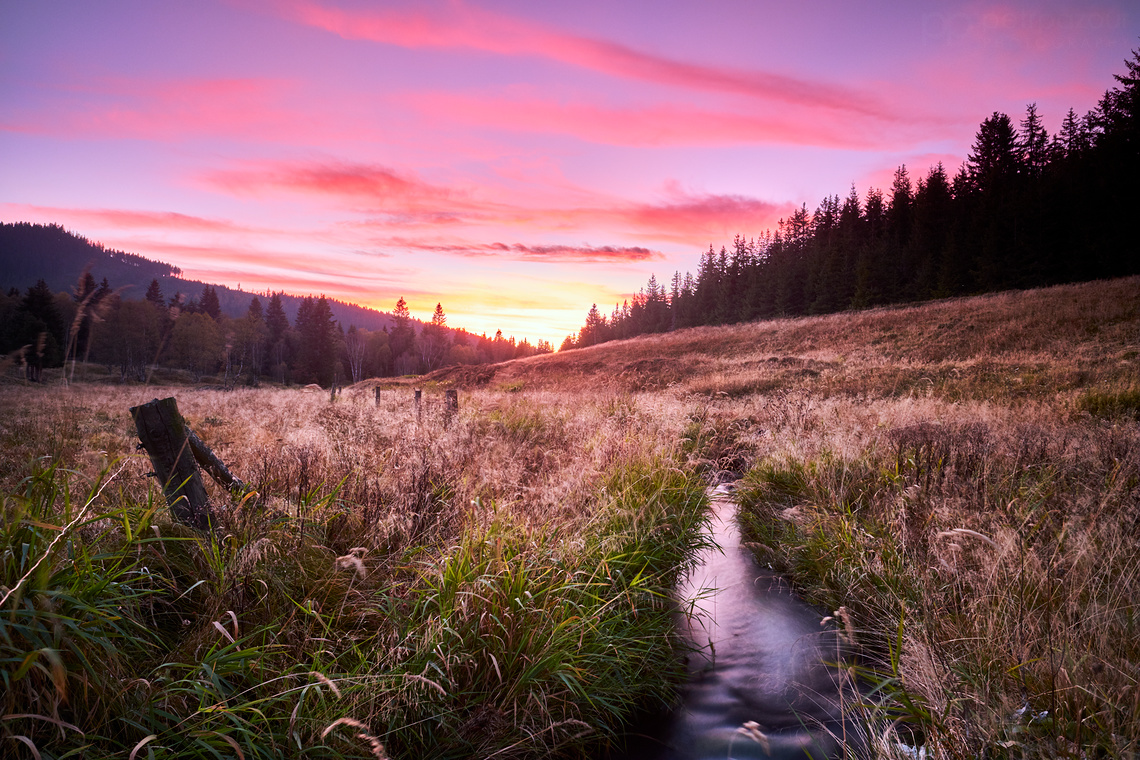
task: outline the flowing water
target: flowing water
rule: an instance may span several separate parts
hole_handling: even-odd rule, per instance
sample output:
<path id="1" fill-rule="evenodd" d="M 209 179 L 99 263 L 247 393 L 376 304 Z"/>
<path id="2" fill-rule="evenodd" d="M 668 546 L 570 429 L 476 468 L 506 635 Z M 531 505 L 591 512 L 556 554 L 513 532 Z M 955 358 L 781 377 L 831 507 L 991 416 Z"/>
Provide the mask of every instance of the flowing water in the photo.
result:
<path id="1" fill-rule="evenodd" d="M 682 621 L 682 631 L 698 649 L 688 661 L 689 680 L 683 692 L 681 706 L 668 719 L 665 726 L 641 731 L 655 735 L 632 748 L 629 757 L 641 760 L 695 760 L 699 758 L 821 758 L 842 756 L 846 751 L 863 755 L 853 722 L 841 706 L 841 690 L 847 689 L 850 703 L 854 688 L 833 665 L 839 658 L 839 637 L 834 624 L 826 623 L 820 613 L 802 602 L 781 578 L 759 566 L 741 541 L 734 515 L 735 507 L 723 485 L 713 492 L 713 535 L 720 549 L 707 550 L 678 592 L 678 602 L 693 609 Z"/>

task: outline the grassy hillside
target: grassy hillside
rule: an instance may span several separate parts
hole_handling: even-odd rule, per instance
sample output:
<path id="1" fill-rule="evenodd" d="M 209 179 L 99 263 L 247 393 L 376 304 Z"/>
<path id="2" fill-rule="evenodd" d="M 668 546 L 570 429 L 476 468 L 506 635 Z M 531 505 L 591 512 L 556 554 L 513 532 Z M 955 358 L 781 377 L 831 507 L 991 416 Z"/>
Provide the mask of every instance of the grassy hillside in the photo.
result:
<path id="1" fill-rule="evenodd" d="M 1126 384 L 1136 377 L 1140 304 L 1140 277 L 1129 278 L 837 314 L 727 326 L 696 328 L 622 341 L 473 370 L 447 367 L 426 379 L 457 387 L 502 386 L 535 388 L 572 387 L 587 379 L 592 388 L 600 383 L 617 390 L 634 391 L 666 389 L 739 397 L 782 390 L 810 391 L 815 395 L 864 395 L 869 397 L 934 396 L 951 400 L 973 398 L 1025 399 L 1059 393 L 1070 395 L 1093 385 Z"/>
<path id="2" fill-rule="evenodd" d="M 742 520 L 759 559 L 786 573 L 857 642 L 856 670 L 880 685 L 877 706 L 866 709 L 880 753 L 902 758 L 896 738 L 925 746 L 929 757 L 1133 757 L 1140 748 L 1140 577 L 1140 281 L 1136 278 L 849 314 L 683 331 L 486 367 L 454 368 L 413 380 L 361 384 L 335 399 L 295 389 L 242 390 L 9 384 L 0 388 L 0 491 L 3 495 L 2 752 L 55 757 L 85 745 L 93 755 L 194 756 L 596 757 L 638 710 L 668 704 L 682 669 L 665 596 L 702 539 L 704 482 L 741 475 Z M 135 439 L 128 407 L 173 394 L 191 425 L 254 490 L 241 496 L 214 490 L 221 530 L 202 536 L 172 524 Z M 442 387 L 461 387 L 458 418 L 443 416 Z M 420 416 L 411 405 L 412 386 L 426 389 Z"/>

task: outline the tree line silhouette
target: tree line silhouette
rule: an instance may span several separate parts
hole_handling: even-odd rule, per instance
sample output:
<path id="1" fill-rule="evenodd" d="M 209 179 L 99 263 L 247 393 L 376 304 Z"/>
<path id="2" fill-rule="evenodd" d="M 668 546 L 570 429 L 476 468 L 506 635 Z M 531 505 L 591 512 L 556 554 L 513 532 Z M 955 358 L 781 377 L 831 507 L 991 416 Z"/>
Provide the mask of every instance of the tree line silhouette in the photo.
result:
<path id="1" fill-rule="evenodd" d="M 723 324 L 777 317 L 827 313 L 848 309 L 1122 276 L 1140 272 L 1140 255 L 1136 224 L 1140 201 L 1140 51 L 1133 51 L 1124 74 L 1114 75 L 1117 85 L 1106 91 L 1096 107 L 1081 117 L 1070 108 L 1055 136 L 1047 132 L 1033 103 L 1016 125 L 1010 116 L 996 111 L 981 123 L 968 158 L 951 177 L 941 162 L 916 179 L 901 165 L 887 193 L 873 187 L 861 197 L 853 185 L 847 197 L 825 197 L 812 213 L 805 204 L 776 227 L 750 239 L 737 235 L 731 246 L 703 253 L 696 274 L 676 272 L 667 287 L 651 276 L 645 288 L 607 315 L 592 306 L 580 331 L 562 341 L 563 349 L 685 327 Z"/>
<path id="2" fill-rule="evenodd" d="M 437 304 L 430 322 L 422 324 L 412 318 L 403 297 L 395 305 L 393 329 L 368 330 L 351 324 L 346 331 L 335 318 L 326 296 L 303 298 L 292 325 L 282 304 L 283 292 L 251 297 L 246 314 L 236 318 L 223 314 L 216 288 L 207 284 L 195 299 L 177 293 L 167 300 L 157 279 L 153 279 L 142 300 L 125 299 L 104 279 L 98 284 L 89 272 L 85 273 L 72 293 L 54 293 L 42 278 L 22 294 L 15 287 L 0 295 L 0 354 L 19 360 L 28 380 L 41 381 L 44 368 L 76 362 L 103 364 L 122 381 L 147 381 L 157 366 L 182 370 L 197 382 L 208 376 L 218 376 L 226 386 L 260 383 L 263 378 L 286 384 L 341 384 L 376 377 L 427 372 L 447 365 L 497 362 L 552 351 L 550 342 L 506 339 L 499 330 L 493 338 L 449 327 L 441 304 Z"/>

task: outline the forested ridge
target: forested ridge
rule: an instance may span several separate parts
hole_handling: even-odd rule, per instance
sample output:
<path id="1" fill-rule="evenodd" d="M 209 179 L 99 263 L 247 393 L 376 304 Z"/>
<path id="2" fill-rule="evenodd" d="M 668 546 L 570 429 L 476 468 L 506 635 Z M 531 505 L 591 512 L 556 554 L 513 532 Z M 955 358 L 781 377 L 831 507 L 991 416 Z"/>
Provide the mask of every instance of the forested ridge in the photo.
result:
<path id="1" fill-rule="evenodd" d="M 476 364 L 503 361 L 553 350 L 549 342 L 481 335 L 448 326 L 441 303 L 428 323 L 413 319 L 403 298 L 399 298 L 391 315 L 319 296 L 300 297 L 277 293 L 252 294 L 202 283 L 199 294 L 164 293 L 163 282 L 181 287 L 196 284 L 170 277 L 181 272 L 175 267 L 99 246 L 58 226 L 22 224 L 0 225 L 0 249 L 25 244 L 20 255 L 5 256 L 5 260 L 41 257 L 41 271 L 75 264 L 95 254 L 104 266 L 108 259 L 154 275 L 141 298 L 129 297 L 144 288 L 126 287 L 105 277 L 99 283 L 89 269 L 68 290 L 56 290 L 42 277 L 23 291 L 16 287 L 0 292 L 0 355 L 21 366 L 28 381 L 40 381 L 44 370 L 70 363 L 69 377 L 74 377 L 76 363 L 101 365 L 120 381 L 148 382 L 156 368 L 177 370 L 194 383 L 210 377 L 227 386 L 259 384 L 263 379 L 281 383 L 345 384 L 371 377 L 422 373 L 453 364 Z M 138 273 L 130 273 L 126 280 L 132 286 Z M 234 299 L 242 299 L 244 305 L 235 311 Z M 359 316 L 367 327 L 349 321 Z"/>
<path id="2" fill-rule="evenodd" d="M 697 274 L 676 272 L 668 286 L 651 277 L 646 287 L 607 316 L 593 305 L 579 334 L 566 337 L 561 348 L 582 347 L 616 339 L 698 325 L 725 324 L 773 317 L 828 313 L 847 309 L 1140 274 L 1137 216 L 1140 209 L 1140 52 L 1136 51 L 1095 108 L 1081 117 L 1070 108 L 1057 134 L 1049 135 L 1034 103 L 1017 123 L 1006 113 L 995 112 L 982 122 L 968 158 L 952 176 L 941 163 L 914 179 L 904 165 L 898 168 L 888 192 L 873 187 L 861 196 L 853 185 L 846 197 L 826 196 L 812 213 L 804 206 L 755 238 L 738 235 L 731 245 L 703 253 Z"/>
<path id="3" fill-rule="evenodd" d="M 181 268 L 134 254 L 108 248 L 60 225 L 59 224 L 0 223 L 0 289 L 6 292 L 14 287 L 22 291 L 42 279 L 53 292 L 72 291 L 81 277 L 90 274 L 98 281 L 105 279 L 125 298 L 140 299 L 153 279 L 167 295 L 187 297 L 201 293 L 208 284 L 216 292 L 222 313 L 235 319 L 244 314 L 254 293 L 220 285 L 185 279 Z M 336 320 L 370 329 L 392 328 L 392 318 L 389 313 L 328 298 Z M 282 306 L 290 319 L 296 319 L 303 297 L 281 292 Z"/>
<path id="4" fill-rule="evenodd" d="M 177 278 L 183 274 L 180 268 L 135 254 L 109 248 L 65 229 L 59 225 L 42 225 L 27 223 L 0 224 L 0 286 L 7 288 L 29 285 L 43 278 L 55 291 L 70 286 L 76 282 L 80 273 L 90 268 L 98 278 L 105 277 L 122 285 L 138 282 L 147 283 L 150 279 Z"/>

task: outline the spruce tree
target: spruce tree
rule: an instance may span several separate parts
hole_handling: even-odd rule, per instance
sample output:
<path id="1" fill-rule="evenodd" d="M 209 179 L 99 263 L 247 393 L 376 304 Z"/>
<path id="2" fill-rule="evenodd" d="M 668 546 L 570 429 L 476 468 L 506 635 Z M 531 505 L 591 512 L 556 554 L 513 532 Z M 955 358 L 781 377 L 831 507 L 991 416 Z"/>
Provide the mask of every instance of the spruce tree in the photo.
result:
<path id="1" fill-rule="evenodd" d="M 14 344 L 11 348 L 22 349 L 27 379 L 40 382 L 44 367 L 54 367 L 62 364 L 65 335 L 63 320 L 55 303 L 54 295 L 44 280 L 40 278 L 34 286 L 28 288 L 15 313 L 14 325 L 10 328 Z"/>
<path id="2" fill-rule="evenodd" d="M 152 303 L 158 310 L 165 311 L 166 306 L 164 297 L 160 286 L 156 278 L 152 280 L 145 293 L 145 300 Z"/>
<path id="3" fill-rule="evenodd" d="M 1027 106 L 1026 116 L 1020 123 L 1020 131 L 1018 142 L 1022 167 L 1027 177 L 1034 179 L 1040 178 L 1049 160 L 1049 141 L 1048 134 L 1042 124 L 1037 112 L 1036 103 L 1032 103 Z"/>
<path id="4" fill-rule="evenodd" d="M 390 334 L 390 346 L 392 351 L 393 359 L 398 361 L 402 357 L 414 351 L 415 337 L 415 332 L 411 322 L 410 312 L 404 297 L 399 297 L 392 314 L 396 324 Z"/>
<path id="5" fill-rule="evenodd" d="M 198 310 L 217 321 L 221 317 L 221 312 L 220 302 L 215 288 L 207 285 L 204 288 L 198 304 Z"/>
<path id="6" fill-rule="evenodd" d="M 271 294 L 269 305 L 266 311 L 265 320 L 268 335 L 267 340 L 269 349 L 266 353 L 267 369 L 278 381 L 284 383 L 286 379 L 286 342 L 285 338 L 290 326 L 289 321 L 281 302 L 281 292 Z"/>

